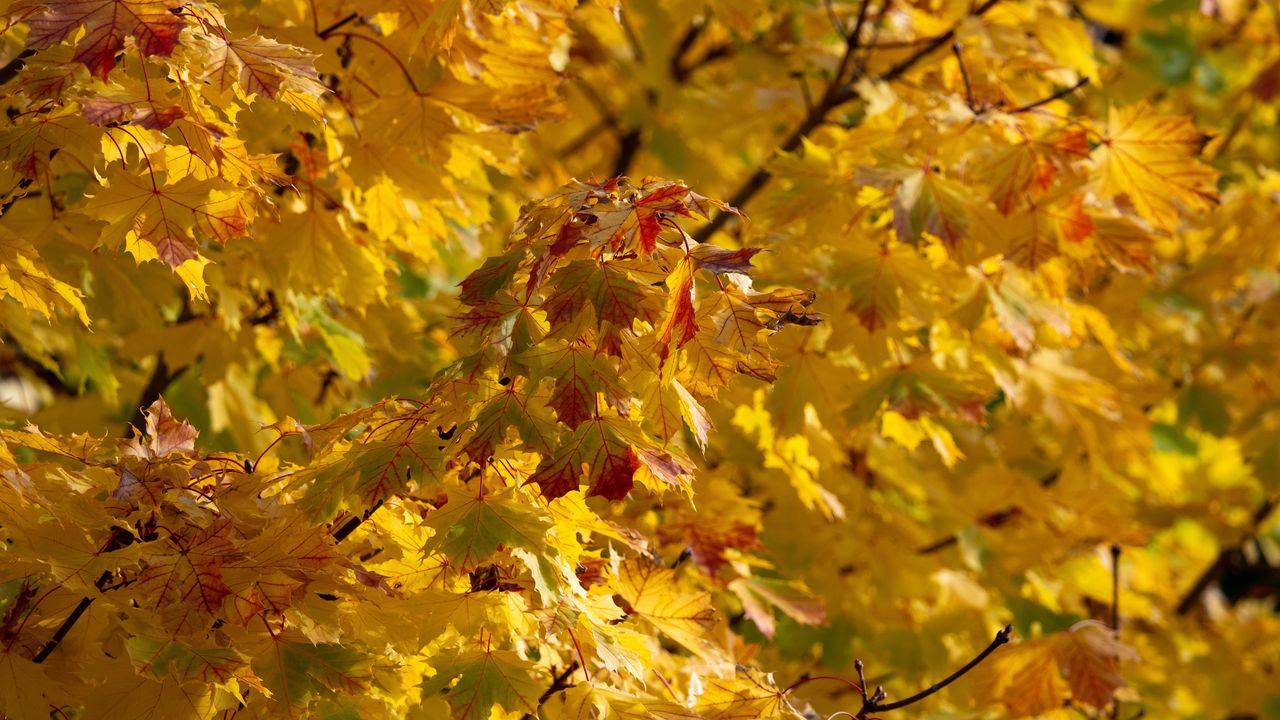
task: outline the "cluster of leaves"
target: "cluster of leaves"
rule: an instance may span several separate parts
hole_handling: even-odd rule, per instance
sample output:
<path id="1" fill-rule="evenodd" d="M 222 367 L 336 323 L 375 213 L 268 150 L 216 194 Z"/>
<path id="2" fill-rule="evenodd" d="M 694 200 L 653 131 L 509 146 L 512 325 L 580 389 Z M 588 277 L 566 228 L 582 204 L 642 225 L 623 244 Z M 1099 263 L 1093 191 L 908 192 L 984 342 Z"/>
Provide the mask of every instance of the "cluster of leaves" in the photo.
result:
<path id="1" fill-rule="evenodd" d="M 794 290 L 753 291 L 747 271 L 754 250 L 731 251 L 691 240 L 676 220 L 726 208 L 677 183 L 654 181 L 641 186 L 572 184 L 523 213 L 506 254 L 492 259 L 463 282 L 458 333 L 475 335 L 474 350 L 440 373 L 423 400 L 391 399 L 314 426 L 287 419 L 274 425 L 274 445 L 300 441 L 309 451 L 303 464 L 196 451 L 197 431 L 159 399 L 146 414 L 146 432 L 124 441 L 46 434 L 36 429 L 4 432 L 3 526 L 11 557 L 3 579 L 13 598 L 3 615 L 5 712 L 19 719 L 83 712 L 85 717 L 199 717 L 241 709 L 290 717 L 344 713 L 488 718 L 493 708 L 512 714 L 534 713 L 573 676 L 573 689 L 554 701 L 566 718 L 646 709 L 673 717 L 734 717 L 786 710 L 786 695 L 756 671 L 736 669 L 742 650 L 724 642 L 711 592 L 751 596 L 761 619 L 782 611 L 801 623 L 820 622 L 822 613 L 797 585 L 755 576 L 747 565 L 721 571 L 728 547 L 752 548 L 754 535 L 697 526 L 697 572 L 667 568 L 660 551 L 685 536 L 680 528 L 664 528 L 665 541 L 635 531 L 635 518 L 655 511 L 647 504 L 613 511 L 638 482 L 656 498 L 689 493 L 693 466 L 682 446 L 685 434 L 705 444 L 709 427 L 704 405 L 737 375 L 768 379 L 774 368 L 767 337 L 786 324 L 812 325 L 811 294 Z M 659 700 L 644 688 L 667 675 L 674 700 Z"/>
<path id="2" fill-rule="evenodd" d="M 0 588 L 0 715 L 158 716 L 232 714 L 425 717 L 770 718 L 810 712 L 889 713 L 935 691 L 888 702 L 944 675 L 1010 621 L 1022 643 L 1001 632 L 935 701 L 1012 716 L 1276 714 L 1280 619 L 1275 612 L 1280 424 L 1273 378 L 1280 256 L 1276 242 L 1280 15 L 1271 4 L 1242 2 L 674 0 L 572 3 L 558 0 L 164 2 L 160 0 L 24 0 L 9 7 L 0 49 L 7 123 L 0 126 L 0 357 L 19 405 L 5 434 L 0 530 L 9 541 Z M 119 443 L 97 438 L 131 417 L 145 431 Z M 761 667 L 801 680 L 780 690 Z"/>
<path id="3" fill-rule="evenodd" d="M 767 652 L 771 669 L 850 676 L 858 654 L 917 682 L 941 676 L 1002 621 L 1035 640 L 984 665 L 989 681 L 969 683 L 949 700 L 1026 716 L 1109 711 L 1119 691 L 1121 718 L 1140 712 L 1185 716 L 1275 712 L 1275 692 L 1208 675 L 1186 680 L 1188 658 L 1240 657 L 1254 679 L 1273 678 L 1280 648 L 1246 638 L 1275 632 L 1276 393 L 1274 389 L 1277 245 L 1264 231 L 1275 212 L 1274 127 L 1277 32 L 1275 8 L 1249 3 L 854 2 L 806 5 L 765 3 L 628 6 L 621 23 L 598 12 L 583 19 L 600 42 L 569 67 L 583 82 L 568 93 L 570 113 L 612 118 L 612 129 L 576 146 L 574 122 L 547 125 L 548 145 L 575 151 L 545 164 L 548 173 L 597 169 L 675 174 L 731 199 L 753 222 L 722 216 L 695 235 L 764 246 L 761 276 L 817 291 L 827 322 L 787 334 L 774 345 L 783 366 L 771 391 L 743 388 L 711 413 L 719 429 L 698 501 L 723 493 L 761 503 L 760 535 L 770 557 L 826 599 L 829 625 L 822 633 L 785 626 Z M 1078 622 L 1118 619 L 1144 661 L 1124 666 L 1139 695 L 1105 672 L 1080 683 L 1070 637 L 1086 631 L 1101 666 L 1135 657 Z M 849 709 L 839 692 L 817 705 L 828 711 Z"/>
<path id="4" fill-rule="evenodd" d="M 5 276 L 0 283 L 7 368 L 25 379 L 21 412 L 62 431 L 124 424 L 166 384 L 173 399 L 201 407 L 224 447 L 261 447 L 255 423 L 290 415 L 318 419 L 409 386 L 453 355 L 447 341 L 447 303 L 435 299 L 478 250 L 445 249 L 445 240 L 519 204 L 493 195 L 495 172 L 513 172 L 517 130 L 556 112 L 567 3 L 549 2 L 510 13 L 493 3 L 242 3 L 34 0 L 6 5 L 0 47 L 7 117 L 0 133 L 0 228 Z M 396 343 L 393 338 L 404 328 L 424 338 L 420 343 Z M 370 346 L 380 347 L 376 375 Z M 82 323 L 44 323 L 58 316 Z M 288 385 L 264 380 L 288 374 Z M 383 387 L 359 389 L 375 377 Z"/>

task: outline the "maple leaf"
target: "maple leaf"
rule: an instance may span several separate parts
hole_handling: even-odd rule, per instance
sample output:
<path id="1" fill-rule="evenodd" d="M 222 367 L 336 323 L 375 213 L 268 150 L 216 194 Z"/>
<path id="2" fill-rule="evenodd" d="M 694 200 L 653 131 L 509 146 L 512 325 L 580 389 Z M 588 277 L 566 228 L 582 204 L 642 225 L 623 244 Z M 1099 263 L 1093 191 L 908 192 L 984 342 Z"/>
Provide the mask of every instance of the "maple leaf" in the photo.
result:
<path id="1" fill-rule="evenodd" d="M 537 713 L 537 702 L 544 688 L 530 675 L 530 664 L 511 651 L 486 649 L 459 652 L 450 657 L 443 658 L 436 675 L 422 685 L 424 693 L 437 693 L 447 689 L 446 697 L 455 720 L 486 720 L 494 709 Z"/>
<path id="2" fill-rule="evenodd" d="M 810 592 L 802 583 L 775 578 L 753 577 L 741 577 L 732 581 L 729 586 L 742 602 L 745 615 L 752 620 L 766 637 L 773 638 L 776 632 L 776 624 L 772 609 L 777 608 L 795 621 L 803 625 L 821 625 L 826 622 L 827 616 L 824 603 Z"/>
<path id="3" fill-rule="evenodd" d="M 984 415 L 985 394 L 972 383 L 974 376 L 964 377 L 959 374 L 944 372 L 935 367 L 926 359 L 920 359 L 910 365 L 887 369 L 882 375 L 869 381 L 861 394 L 846 412 L 853 422 L 865 422 L 876 416 L 881 409 L 889 409 L 908 419 L 913 419 L 924 414 L 946 411 L 970 420 L 979 421 Z"/>
<path id="4" fill-rule="evenodd" d="M 553 329 L 576 327 L 581 321 L 580 308 L 588 302 L 593 309 L 599 325 L 606 334 L 614 335 L 631 328 L 636 320 L 654 322 L 659 315 L 658 300 L 660 293 L 651 287 L 638 283 L 624 270 L 618 269 L 610 263 L 601 263 L 594 260 L 575 260 L 568 263 L 551 275 L 548 284 L 556 292 L 541 304 Z"/>
<path id="5" fill-rule="evenodd" d="M 1054 651 L 1073 699 L 1077 700 L 1100 710 L 1109 706 L 1117 690 L 1126 686 L 1118 671 L 1119 660 L 1135 661 L 1139 659 L 1136 652 L 1116 639 L 1112 630 L 1098 621 L 1080 621 L 1056 639 Z"/>
<path id="6" fill-rule="evenodd" d="M 729 206 L 694 193 L 685 185 L 668 181 L 654 180 L 636 188 L 635 195 L 628 197 L 618 197 L 608 185 L 587 187 L 588 197 L 596 201 L 580 212 L 595 219 L 583 234 L 593 248 L 608 244 L 617 253 L 633 250 L 645 256 L 655 251 L 664 220 L 677 217 L 707 216 L 713 207 L 733 213 Z"/>
<path id="7" fill-rule="evenodd" d="M 1116 691 L 1125 685 L 1118 672 L 1119 660 L 1135 661 L 1139 658 L 1133 650 L 1116 639 L 1111 629 L 1097 621 L 1087 620 L 1077 623 L 1066 630 L 1012 646 L 992 660 L 990 667 L 984 668 L 985 680 L 980 679 L 980 692 L 984 700 L 1003 702 L 1015 717 L 1031 717 L 1060 707 L 1068 693 L 1072 699 L 1101 710 L 1110 705 Z"/>
<path id="8" fill-rule="evenodd" d="M 101 132 L 88 124 L 74 106 L 57 108 L 51 112 L 39 115 L 27 122 L 15 123 L 0 129 L 0 157 L 12 163 L 13 170 L 23 177 L 33 179 L 39 178 L 48 171 L 54 156 L 69 150 L 73 152 L 83 143 L 89 142 Z"/>
<path id="9" fill-rule="evenodd" d="M 199 250 L 194 232 L 197 228 L 210 239 L 222 243 L 232 238 L 243 236 L 248 226 L 248 217 L 237 193 L 214 181 L 201 181 L 189 175 L 169 184 L 151 174 L 113 173 L 90 201 L 89 207 L 110 223 L 102 235 L 103 242 L 126 247 L 142 261 L 156 256 L 175 268 L 198 257 Z M 140 247 L 137 241 L 149 242 L 149 247 Z"/>
<path id="10" fill-rule="evenodd" d="M 967 235 L 970 223 L 969 207 L 973 205 L 967 188 L 959 183 L 943 176 L 935 166 L 904 159 L 887 162 L 883 167 L 859 167 L 856 178 L 861 182 L 884 189 L 896 188 L 892 201 L 894 230 L 898 240 L 904 243 L 917 244 L 926 232 L 942 240 L 949 247 L 955 248 Z"/>
<path id="11" fill-rule="evenodd" d="M 551 341 L 521 355 L 520 361 L 537 365 L 531 375 L 531 379 L 554 378 L 552 390 L 546 405 L 554 410 L 559 421 L 574 429 L 596 415 L 599 410 L 597 396 L 603 394 L 611 406 L 625 410 L 625 393 L 611 364 L 586 343 L 568 343 Z"/>
<path id="12" fill-rule="evenodd" d="M 152 553 L 146 567 L 138 576 L 135 591 L 146 606 L 156 610 L 167 620 L 166 624 L 179 633 L 199 628 L 198 623 L 212 624 L 214 617 L 218 615 L 225 599 L 234 593 L 223 579 L 223 566 L 244 557 L 228 534 L 230 522 L 222 521 L 205 528 L 193 528 L 164 540 L 166 551 Z"/>
<path id="13" fill-rule="evenodd" d="M 422 549 L 424 553 L 442 552 L 458 569 L 469 570 L 488 560 L 501 548 L 535 549 L 542 546 L 542 538 L 551 525 L 542 514 L 513 500 L 517 495 L 512 491 L 485 493 L 482 488 L 475 494 L 465 491 L 449 489 L 447 504 L 429 514 L 426 525 L 436 532 Z"/>
<path id="14" fill-rule="evenodd" d="M 58 309 L 71 310 L 87 328 L 91 323 L 83 301 L 84 295 L 79 289 L 57 279 L 21 251 L 12 254 L 12 259 L 0 264 L 0 296 L 12 297 L 24 307 L 37 312 L 49 319 L 53 318 Z"/>
<path id="15" fill-rule="evenodd" d="M 103 126 L 112 126 L 126 123 L 153 130 L 164 130 L 186 114 L 180 106 L 158 107 L 153 100 L 124 97 L 100 97 L 85 100 L 81 104 L 81 112 L 84 118 L 94 125 Z"/>
<path id="16" fill-rule="evenodd" d="M 296 95 L 319 97 L 325 92 L 314 66 L 316 55 L 295 46 L 284 44 L 257 34 L 242 38 L 230 38 L 222 33 L 195 33 L 192 38 L 201 54 L 203 65 L 200 77 L 224 90 L 236 84 L 246 95 L 260 95 L 273 99 L 291 100 Z M 289 103 L 307 110 L 309 105 L 295 102 Z"/>
<path id="17" fill-rule="evenodd" d="M 642 619 L 673 640 L 698 655 L 710 660 L 719 658 L 721 652 L 710 639 L 712 631 L 719 624 L 719 617 L 707 593 L 682 591 L 673 571 L 643 559 L 624 561 L 618 571 L 618 594 L 626 602 L 625 611 Z"/>
<path id="18" fill-rule="evenodd" d="M 434 425 L 421 416 L 411 415 L 386 421 L 358 438 L 353 444 L 335 443 L 305 469 L 291 476 L 289 488 L 306 488 L 303 504 L 319 517 L 329 519 L 344 505 L 354 502 L 370 508 L 391 494 L 404 488 L 413 477 L 420 483 L 427 483 L 442 476 L 445 456 L 444 446 Z"/>
<path id="19" fill-rule="evenodd" d="M 182 17 L 174 11 L 180 4 L 171 0 L 39 0 L 45 11 L 27 18 L 28 29 L 27 48 L 41 49 L 61 41 L 78 28 L 85 27 L 85 33 L 77 42 L 74 60 L 85 64 L 93 75 L 105 80 L 116 63 L 116 56 L 124 47 L 125 38 L 132 37 L 143 55 L 170 55 L 178 43 L 179 34 L 186 24 Z"/>
<path id="20" fill-rule="evenodd" d="M 372 680 L 372 660 L 355 649 L 336 643 L 312 643 L 293 630 L 273 637 L 270 646 L 253 660 L 253 668 L 277 703 L 283 704 L 287 717 L 298 717 L 304 714 L 306 700 L 313 695 L 329 690 L 347 693 L 362 692 Z"/>
<path id="21" fill-rule="evenodd" d="M 192 647 L 171 640 L 135 636 L 126 640 L 126 648 L 133 662 L 155 677 L 162 679 L 171 674 L 180 684 L 195 681 L 211 683 L 226 683 L 233 678 L 260 692 L 269 693 L 248 665 L 249 660 L 231 648 L 209 647 Z"/>
<path id="22" fill-rule="evenodd" d="M 503 255 L 487 258 L 481 267 L 470 274 L 460 284 L 459 301 L 469 305 L 476 305 L 493 297 L 510 283 L 526 254 L 525 249 L 521 247 Z"/>
<path id="23" fill-rule="evenodd" d="M 696 263 L 699 268 L 705 269 L 717 274 L 726 273 L 747 274 L 752 267 L 751 258 L 761 252 L 764 248 L 744 248 L 733 250 L 722 248 L 706 243 L 701 243 L 692 248 L 688 254 Z"/>
<path id="24" fill-rule="evenodd" d="M 650 696 L 633 694 L 617 690 L 601 684 L 589 683 L 579 683 L 565 693 L 563 699 L 553 704 L 555 716 L 575 720 L 697 720 L 701 717 L 695 710 L 671 701 Z"/>
<path id="25" fill-rule="evenodd" d="M 199 434 L 197 430 L 185 420 L 176 419 L 166 401 L 161 396 L 144 413 L 146 423 L 145 442 L 139 442 L 140 438 L 134 438 L 131 448 L 138 456 L 148 459 L 162 458 L 172 453 L 191 454 L 195 452 L 195 441 Z"/>
<path id="26" fill-rule="evenodd" d="M 693 289 L 695 263 L 687 257 L 680 261 L 676 269 L 666 280 L 669 292 L 665 319 L 661 327 L 659 340 L 664 346 L 673 342 L 676 348 L 682 347 L 692 339 L 697 332 L 697 325 L 693 297 Z"/>
<path id="27" fill-rule="evenodd" d="M 784 718 L 797 719 L 804 716 L 793 707 L 782 690 L 778 689 L 770 676 L 744 669 L 731 677 L 712 677 L 700 678 L 704 686 L 703 692 L 697 699 L 696 709 L 701 717 L 713 720 L 753 720 L 757 718 Z"/>
<path id="28" fill-rule="evenodd" d="M 470 434 L 462 450 L 472 461 L 483 463 L 492 455 L 497 447 L 503 444 L 510 428 L 515 428 L 526 447 L 532 450 L 541 452 L 547 450 L 554 434 L 550 428 L 554 426 L 554 420 L 541 406 L 519 391 L 514 380 L 482 406 L 473 421 Z"/>
<path id="29" fill-rule="evenodd" d="M 1195 159 L 1209 138 L 1194 127 L 1189 119 L 1158 115 L 1148 103 L 1110 109 L 1107 127 L 1095 159 L 1099 169 L 1098 190 L 1106 196 L 1126 195 L 1139 215 L 1158 229 L 1173 230 L 1180 221 L 1183 213 L 1208 209 L 1217 202 L 1216 171 Z"/>
<path id="30" fill-rule="evenodd" d="M 527 482 L 537 484 L 542 495 L 550 501 L 578 488 L 584 479 L 590 487 L 589 494 L 602 496 L 612 500 L 622 500 L 633 488 L 635 472 L 641 468 L 641 461 L 632 445 L 619 431 L 619 420 L 607 418 L 594 418 L 579 425 L 576 430 L 548 455 L 543 458 Z"/>
<path id="31" fill-rule="evenodd" d="M 242 556 L 225 563 L 221 569 L 223 579 L 234 592 L 233 603 L 242 623 L 247 623 L 253 615 L 264 609 L 275 613 L 293 605 L 299 594 L 311 583 L 318 580 L 341 563 L 332 535 L 324 529 L 312 526 L 303 515 L 290 515 L 251 530 L 252 534 L 240 546 Z"/>
<path id="32" fill-rule="evenodd" d="M 899 320 L 902 316 L 904 307 L 918 320 L 926 317 L 926 290 L 931 272 L 927 264 L 911 246 L 901 243 L 890 242 L 877 247 L 863 242 L 843 249 L 837 257 L 839 270 L 833 274 L 832 281 L 838 287 L 848 288 L 850 295 L 850 310 L 854 312 L 867 330 L 873 332 Z"/>

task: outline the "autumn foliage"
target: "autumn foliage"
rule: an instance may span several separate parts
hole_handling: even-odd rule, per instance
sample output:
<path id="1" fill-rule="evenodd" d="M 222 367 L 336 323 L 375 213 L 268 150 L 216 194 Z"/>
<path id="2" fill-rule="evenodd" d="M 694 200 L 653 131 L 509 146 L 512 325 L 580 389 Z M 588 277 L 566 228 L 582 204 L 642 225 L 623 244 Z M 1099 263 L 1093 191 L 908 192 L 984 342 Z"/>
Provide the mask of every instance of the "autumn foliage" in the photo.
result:
<path id="1" fill-rule="evenodd" d="M 1272 516 L 1280 489 L 1280 414 L 1276 386 L 1280 261 L 1276 117 L 1280 104 L 1280 13 L 1272 3 L 1051 1 L 531 0 L 11 0 L 0 15 L 0 400 L 0 719 L 262 717 L 636 720 L 927 717 L 1280 717 L 1280 530 Z"/>

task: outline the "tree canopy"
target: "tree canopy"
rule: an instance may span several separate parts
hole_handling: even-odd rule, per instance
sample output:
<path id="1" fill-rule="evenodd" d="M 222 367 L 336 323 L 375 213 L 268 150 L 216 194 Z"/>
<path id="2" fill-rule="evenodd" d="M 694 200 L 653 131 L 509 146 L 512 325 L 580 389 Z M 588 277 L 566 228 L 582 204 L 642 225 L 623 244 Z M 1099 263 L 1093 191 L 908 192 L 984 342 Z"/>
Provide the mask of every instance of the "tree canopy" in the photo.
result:
<path id="1" fill-rule="evenodd" d="M 722 720 L 914 717 L 1280 718 L 1280 392 L 1280 244 L 1272 233 L 1280 219 L 1280 6 L 1247 0 L 584 0 L 9 0 L 0 46 L 0 718 L 450 718 L 454 720 Z"/>

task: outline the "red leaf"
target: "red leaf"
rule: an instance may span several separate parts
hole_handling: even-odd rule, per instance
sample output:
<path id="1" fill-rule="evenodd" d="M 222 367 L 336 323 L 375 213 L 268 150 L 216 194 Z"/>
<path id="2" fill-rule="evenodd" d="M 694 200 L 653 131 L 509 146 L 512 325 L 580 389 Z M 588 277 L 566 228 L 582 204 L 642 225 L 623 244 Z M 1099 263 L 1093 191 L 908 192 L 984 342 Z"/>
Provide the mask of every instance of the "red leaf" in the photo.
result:
<path id="1" fill-rule="evenodd" d="M 760 252 L 763 248 L 744 248 L 736 250 L 731 250 L 708 244 L 701 244 L 691 250 L 689 254 L 696 260 L 699 267 L 709 270 L 717 274 L 728 273 L 748 274 L 751 267 L 751 258 Z"/>
<path id="2" fill-rule="evenodd" d="M 619 501 L 625 498 L 634 486 L 633 476 L 640 464 L 635 452 L 631 447 L 626 447 L 621 454 L 606 454 L 597 468 L 592 468 L 596 480 L 588 495 L 600 496 L 613 501 Z"/>
<path id="3" fill-rule="evenodd" d="M 668 299 L 667 316 L 662 326 L 659 342 L 664 345 L 670 344 L 674 339 L 677 348 L 682 346 L 694 337 L 697 331 L 695 312 L 693 301 L 693 281 L 694 263 L 687 255 L 680 263 L 677 269 L 667 280 L 671 293 Z"/>
<path id="4" fill-rule="evenodd" d="M 116 63 L 115 57 L 124 47 L 125 38 L 132 35 L 143 55 L 168 56 L 178 43 L 179 34 L 185 24 L 182 18 L 170 11 L 181 4 L 170 0 L 45 0 L 46 11 L 29 19 L 28 48 L 41 49 L 60 42 L 79 27 L 84 26 L 87 31 L 77 45 L 74 60 L 84 63 L 93 75 L 105 80 Z"/>

